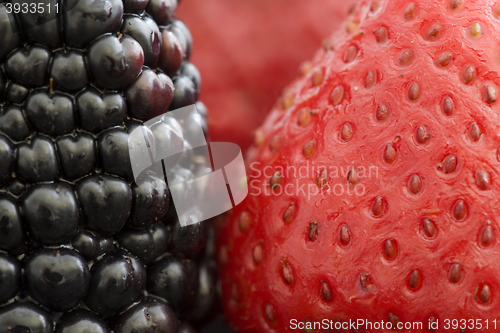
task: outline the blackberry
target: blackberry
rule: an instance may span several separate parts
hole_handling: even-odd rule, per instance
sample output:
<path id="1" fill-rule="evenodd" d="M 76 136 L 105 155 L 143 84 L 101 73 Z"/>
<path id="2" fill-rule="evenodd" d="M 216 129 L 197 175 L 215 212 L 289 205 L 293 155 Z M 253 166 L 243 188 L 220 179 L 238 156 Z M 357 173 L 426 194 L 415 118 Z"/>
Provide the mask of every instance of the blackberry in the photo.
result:
<path id="1" fill-rule="evenodd" d="M 155 141 L 156 150 L 173 148 L 185 152 L 165 161 L 168 174 L 179 180 L 188 180 L 207 166 L 203 162 L 205 150 L 195 144 L 201 139 L 195 133 L 200 124 L 207 136 L 207 109 L 198 101 L 201 84 L 200 72 L 189 62 L 192 46 L 192 38 L 187 27 L 174 17 L 179 0 L 41 0 L 45 13 L 14 13 L 7 9 L 26 1 L 11 0 L 0 5 L 0 332 L 64 333 L 195 332 L 217 314 L 216 275 L 214 260 L 214 233 L 209 221 L 181 228 L 166 179 L 147 173 L 139 186 L 135 183 L 128 148 L 129 134 L 146 121 L 161 115 L 163 119 L 145 130 Z M 169 115 L 167 111 L 196 103 L 197 113 L 182 121 Z"/>

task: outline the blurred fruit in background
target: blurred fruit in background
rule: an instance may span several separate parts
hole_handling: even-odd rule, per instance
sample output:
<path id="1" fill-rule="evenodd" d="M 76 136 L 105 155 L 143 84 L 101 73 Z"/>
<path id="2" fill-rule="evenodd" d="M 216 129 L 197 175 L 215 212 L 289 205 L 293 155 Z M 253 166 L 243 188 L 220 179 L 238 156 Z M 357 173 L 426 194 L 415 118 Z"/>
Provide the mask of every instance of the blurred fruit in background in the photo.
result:
<path id="1" fill-rule="evenodd" d="M 202 98 L 210 111 L 209 120 L 212 141 L 229 141 L 239 144 L 244 150 L 251 142 L 251 133 L 263 120 L 265 116 L 279 96 L 286 84 L 296 77 L 300 64 L 311 57 L 326 36 L 339 27 L 347 16 L 350 7 L 354 4 L 355 0 L 201 0 L 184 0 L 176 15 L 189 26 L 192 34 L 197 52 L 192 54 L 192 61 L 200 71 L 203 78 Z"/>

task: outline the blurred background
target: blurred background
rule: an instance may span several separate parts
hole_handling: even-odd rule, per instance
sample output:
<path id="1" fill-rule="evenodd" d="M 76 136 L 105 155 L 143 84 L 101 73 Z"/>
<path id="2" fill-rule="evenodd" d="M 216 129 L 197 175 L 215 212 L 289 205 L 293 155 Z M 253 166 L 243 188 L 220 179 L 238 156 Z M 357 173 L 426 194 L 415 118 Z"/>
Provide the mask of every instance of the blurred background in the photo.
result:
<path id="1" fill-rule="evenodd" d="M 311 58 L 321 45 L 323 40 L 341 26 L 355 0 L 182 0 L 176 15 L 190 28 L 194 40 L 191 60 L 201 72 L 202 84 L 200 100 L 205 103 L 209 110 L 209 122 L 212 141 L 229 141 L 239 144 L 243 150 L 252 142 L 251 132 L 261 124 L 267 113 L 279 97 L 284 87 L 296 77 L 301 63 Z"/>

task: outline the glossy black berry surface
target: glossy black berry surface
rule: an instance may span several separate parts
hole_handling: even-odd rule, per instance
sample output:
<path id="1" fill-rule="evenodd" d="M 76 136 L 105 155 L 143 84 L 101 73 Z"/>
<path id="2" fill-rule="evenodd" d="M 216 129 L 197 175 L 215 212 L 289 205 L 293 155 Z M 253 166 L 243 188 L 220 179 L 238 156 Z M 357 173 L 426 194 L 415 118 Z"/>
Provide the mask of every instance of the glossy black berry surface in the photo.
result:
<path id="1" fill-rule="evenodd" d="M 76 102 L 78 114 L 81 124 L 82 129 L 90 132 L 97 133 L 107 128 L 120 125 L 125 121 L 127 113 L 127 109 L 125 101 L 121 94 L 113 93 L 101 93 L 95 89 L 89 87 L 77 97 Z"/>
<path id="2" fill-rule="evenodd" d="M 38 46 L 34 46 L 32 47 L 22 47 L 13 52 L 5 61 L 4 68 L 8 77 L 12 78 L 17 83 L 23 84 L 36 87 L 42 86 L 47 83 L 49 62 L 52 56 L 51 52 L 46 48 Z M 32 66 L 35 62 L 38 66 Z"/>
<path id="3" fill-rule="evenodd" d="M 59 51 L 54 56 L 50 76 L 53 80 L 54 88 L 71 92 L 78 91 L 85 87 L 88 83 L 88 74 L 86 70 L 83 55 L 81 52 L 73 51 Z"/>
<path id="4" fill-rule="evenodd" d="M 140 72 L 144 63 L 144 52 L 140 44 L 134 39 L 128 36 L 124 36 L 120 38 L 110 35 L 101 38 L 94 42 L 88 49 L 88 60 L 91 71 L 95 78 L 96 84 L 102 88 L 113 89 L 121 89 L 128 85 Z"/>
<path id="5" fill-rule="evenodd" d="M 139 14 L 143 12 L 146 8 L 149 2 L 149 0 L 123 0 L 123 4 L 125 13 L 135 13 Z"/>
<path id="6" fill-rule="evenodd" d="M 75 310 L 64 315 L 60 319 L 56 326 L 55 333 L 110 333 L 107 323 L 97 315 L 90 311 L 84 310 Z"/>
<path id="7" fill-rule="evenodd" d="M 84 259 L 75 251 L 64 248 L 57 249 L 47 249 L 36 252 L 27 259 L 25 265 L 25 273 L 28 293 L 36 300 L 50 309 L 59 312 L 67 311 L 75 307 L 82 298 L 86 294 L 91 278 L 89 269 Z"/>
<path id="8" fill-rule="evenodd" d="M 15 157 L 15 150 L 13 143 L 7 138 L 1 135 L 0 136 L 0 157 L 3 162 L 0 165 L 0 185 L 4 186 L 10 182 L 13 165 Z"/>
<path id="9" fill-rule="evenodd" d="M 24 253 L 27 249 L 26 226 L 22 221 L 22 218 L 17 204 L 15 200 L 7 197 L 2 197 L 0 200 L 0 250 L 2 250 L 12 254 L 17 255 Z"/>
<path id="10" fill-rule="evenodd" d="M 71 133 L 75 128 L 74 107 L 72 97 L 58 93 L 52 93 L 49 91 L 37 91 L 28 97 L 26 105 L 26 114 L 29 121 L 38 132 L 52 136 L 56 136 Z"/>
<path id="11" fill-rule="evenodd" d="M 43 309 L 30 302 L 14 302 L 0 308 L 0 326 L 4 332 L 20 332 L 24 333 L 26 332 L 33 333 L 31 332 L 42 333 L 53 333 L 53 323 L 49 313 Z"/>
<path id="12" fill-rule="evenodd" d="M 128 228 L 143 230 L 149 230 L 154 225 L 160 221 L 164 220 L 167 210 L 170 205 L 170 197 L 167 185 L 164 179 L 158 178 L 153 176 L 149 176 L 141 183 L 141 187 L 135 184 L 132 186 L 133 208 L 130 218 L 127 224 Z"/>
<path id="13" fill-rule="evenodd" d="M 142 17 L 134 15 L 126 15 L 124 19 L 121 32 L 132 37 L 137 41 L 138 41 L 142 48 L 144 53 L 144 65 L 150 67 L 154 67 L 157 65 L 160 53 L 162 42 L 159 27 L 151 17 L 145 16 Z"/>
<path id="14" fill-rule="evenodd" d="M 94 137 L 86 133 L 78 133 L 74 135 L 62 136 L 56 140 L 56 146 L 58 150 L 60 163 L 63 175 L 68 180 L 74 180 L 82 177 L 90 173 L 95 168 L 97 160 L 95 150 L 95 142 Z"/>
<path id="15" fill-rule="evenodd" d="M 129 216 L 132 204 L 132 193 L 129 184 L 121 179 L 105 175 L 97 175 L 83 179 L 77 184 L 76 188 L 84 218 L 85 224 L 89 229 L 96 231 L 103 235 L 113 235 L 122 229 Z"/>
<path id="16" fill-rule="evenodd" d="M 165 173 L 181 181 L 193 180 L 204 165 L 205 151 L 190 148 L 200 139 L 199 127 L 207 134 L 206 108 L 198 101 L 202 79 L 195 66 L 189 62 L 193 42 L 188 27 L 174 17 L 179 0 L 38 0 L 45 12 L 9 13 L 5 2 L 0 2 L 0 333 L 186 333 L 197 332 L 216 315 L 216 277 L 213 258 L 213 233 L 210 221 L 181 228 Z M 165 172 L 155 174 L 148 171 L 135 183 L 128 141 L 137 127 L 150 139 L 153 154 L 169 149 L 188 150 L 164 161 Z M 168 111 L 194 103 L 200 112 L 182 120 L 176 118 Z M 23 4 L 24 0 L 9 0 L 13 4 Z M 145 123 L 158 116 L 156 123 Z M 197 189 L 189 184 L 184 189 Z"/>
<path id="17" fill-rule="evenodd" d="M 21 270 L 21 266 L 18 260 L 13 257 L 4 254 L 0 254 L 0 304 L 5 302 L 17 295 L 20 290 L 22 277 Z"/>
<path id="18" fill-rule="evenodd" d="M 121 252 L 108 255 L 95 263 L 92 268 L 92 275 L 89 288 L 84 300 L 85 304 L 92 310 L 102 315 L 108 316 L 126 308 L 133 303 L 142 292 L 144 288 L 146 277 L 146 272 L 142 263 L 134 256 Z"/>
<path id="19" fill-rule="evenodd" d="M 196 102 L 197 90 L 195 84 L 189 76 L 182 75 L 174 79 L 174 95 L 173 100 L 170 106 L 170 109 L 173 110 L 193 104 Z"/>
<path id="20" fill-rule="evenodd" d="M 22 141 L 30 135 L 30 130 L 27 123 L 25 119 L 21 108 L 15 105 L 12 105 L 5 108 L 2 115 L 0 117 L 0 130 L 10 137 L 16 141 Z M 17 89 L 14 84 L 10 86 L 15 90 Z M 22 101 L 25 98 L 21 97 L 18 100 Z"/>
<path id="21" fill-rule="evenodd" d="M 144 68 L 139 77 L 125 90 L 125 96 L 127 100 L 129 113 L 133 117 L 141 120 L 145 120 L 153 118 L 153 116 L 161 114 L 167 111 L 169 105 L 172 103 L 174 86 L 170 77 L 162 73 L 158 73 L 148 68 Z"/>
<path id="22" fill-rule="evenodd" d="M 36 135 L 26 142 L 20 143 L 17 147 L 17 163 L 16 167 L 17 175 L 18 176 L 27 182 L 37 183 L 35 182 L 53 181 L 57 179 L 59 171 L 55 149 L 53 141 L 46 137 Z"/>
<path id="23" fill-rule="evenodd" d="M 159 66 L 165 73 L 169 74 L 174 73 L 178 70 L 181 65 L 184 56 L 183 51 L 182 45 L 180 41 L 176 35 L 167 28 L 161 28 L 161 36 L 162 40 L 161 47 L 161 56 L 159 60 Z"/>
<path id="24" fill-rule="evenodd" d="M 189 260 L 184 260 L 173 257 L 168 257 L 150 266 L 148 270 L 148 276 L 147 287 L 150 292 L 164 298 L 170 302 L 177 311 L 185 311 L 189 309 L 194 305 L 196 298 L 199 280 L 198 275 L 198 268 L 196 262 Z"/>
<path id="25" fill-rule="evenodd" d="M 178 333 L 178 325 L 176 316 L 170 306 L 163 300 L 156 298 L 149 297 L 144 299 L 117 317 L 113 326 L 114 333 L 132 333 L 136 332 L 153 333 L 159 332 L 166 333 Z"/>
<path id="26" fill-rule="evenodd" d="M 93 40 L 106 33 L 112 33 L 117 31 L 121 25 L 123 14 L 123 3 L 119 0 L 105 0 L 101 1 L 89 0 L 68 0 L 66 6 L 67 10 L 64 14 L 64 39 L 66 44 L 71 47 L 80 48 L 87 46 Z"/>
<path id="27" fill-rule="evenodd" d="M 157 223 L 150 229 L 141 230 L 127 229 L 122 230 L 120 234 L 117 237 L 119 245 L 142 260 L 146 264 L 153 262 L 158 258 L 165 253 L 168 248 L 168 243 L 170 236 L 169 228 L 164 223 Z"/>
<path id="28" fill-rule="evenodd" d="M 12 82 L 10 82 L 8 86 L 5 87 L 5 94 L 6 94 L 5 98 L 6 102 L 12 103 L 15 104 L 20 104 L 24 102 L 29 93 L 29 89 L 23 85 Z"/>
<path id="29" fill-rule="evenodd" d="M 39 10 L 35 11 L 34 10 L 28 11 L 22 15 L 18 15 L 20 26 L 23 29 L 26 40 L 32 43 L 39 43 L 51 48 L 56 48 L 61 46 L 62 44 L 61 36 L 59 31 L 61 24 L 61 19 L 57 12 L 58 1 L 50 0 L 42 0 L 37 3 L 37 8 L 39 3 L 44 7 L 44 11 Z M 22 6 L 25 1 L 23 0 L 13 0 L 12 3 Z"/>
<path id="30" fill-rule="evenodd" d="M 71 243 L 72 247 L 76 250 L 85 258 L 90 261 L 95 260 L 102 255 L 112 253 L 116 251 L 116 248 L 114 244 L 114 239 L 111 237 L 106 237 L 94 232 L 85 229 L 81 229 L 79 233 L 72 239 Z"/>
<path id="31" fill-rule="evenodd" d="M 26 194 L 22 207 L 25 219 L 28 225 L 29 230 L 35 239 L 44 245 L 61 245 L 70 240 L 78 231 L 80 220 L 76 198 L 71 186 L 65 183 L 55 183 L 44 185 L 35 185 Z"/>

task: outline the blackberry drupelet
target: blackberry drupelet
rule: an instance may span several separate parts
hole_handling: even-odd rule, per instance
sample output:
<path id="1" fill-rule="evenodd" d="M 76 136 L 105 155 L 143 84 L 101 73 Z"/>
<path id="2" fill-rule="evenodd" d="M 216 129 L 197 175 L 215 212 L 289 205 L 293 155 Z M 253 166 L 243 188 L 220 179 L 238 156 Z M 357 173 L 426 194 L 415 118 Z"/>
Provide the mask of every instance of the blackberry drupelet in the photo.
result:
<path id="1" fill-rule="evenodd" d="M 195 332 L 213 313 L 216 296 L 216 272 L 213 257 L 213 230 L 208 222 L 181 228 L 165 180 L 149 175 L 139 187 L 134 181 L 128 149 L 128 138 L 131 131 L 145 121 L 177 108 L 196 103 L 199 113 L 182 123 L 168 115 L 150 129 L 157 139 L 158 150 L 166 145 L 191 148 L 187 134 L 199 125 L 207 132 L 206 107 L 198 100 L 201 84 L 200 73 L 189 60 L 193 41 L 187 27 L 173 16 L 179 0 L 38 0 L 52 13 L 8 13 L 8 5 L 26 1 L 11 0 L 0 5 L 0 332 L 67 333 Z M 200 166 L 200 150 L 191 150 L 166 163 L 178 178 L 189 179 Z"/>

